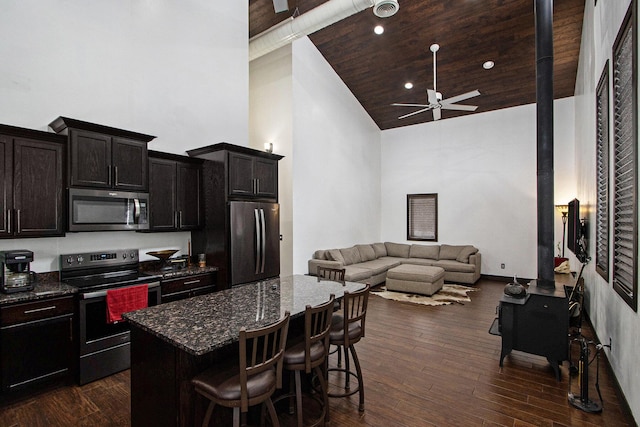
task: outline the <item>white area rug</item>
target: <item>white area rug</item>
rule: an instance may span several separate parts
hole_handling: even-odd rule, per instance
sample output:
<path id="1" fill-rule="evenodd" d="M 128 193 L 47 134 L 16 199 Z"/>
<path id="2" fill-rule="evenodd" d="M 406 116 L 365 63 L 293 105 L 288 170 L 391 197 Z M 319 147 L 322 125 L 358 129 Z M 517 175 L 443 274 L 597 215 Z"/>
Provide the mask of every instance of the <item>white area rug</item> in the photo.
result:
<path id="1" fill-rule="evenodd" d="M 466 302 L 470 302 L 469 292 L 479 291 L 479 288 L 472 287 L 453 284 L 444 284 L 443 288 L 438 292 L 432 296 L 428 296 L 392 291 L 387 291 L 385 286 L 373 288 L 371 294 L 387 299 L 403 302 L 433 306 L 446 305 L 456 303 L 463 305 Z"/>

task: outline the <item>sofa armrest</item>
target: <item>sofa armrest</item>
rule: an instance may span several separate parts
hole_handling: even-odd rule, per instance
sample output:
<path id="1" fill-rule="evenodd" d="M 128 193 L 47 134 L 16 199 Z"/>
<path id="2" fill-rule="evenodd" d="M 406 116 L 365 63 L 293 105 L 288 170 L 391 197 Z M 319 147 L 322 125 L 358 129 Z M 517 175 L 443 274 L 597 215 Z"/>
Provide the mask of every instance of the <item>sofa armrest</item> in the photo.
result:
<path id="1" fill-rule="evenodd" d="M 482 253 L 478 252 L 476 254 L 470 255 L 469 260 L 469 264 L 473 264 L 475 267 L 475 274 L 478 278 L 480 277 L 481 269 L 481 254 Z"/>
<path id="2" fill-rule="evenodd" d="M 331 268 L 342 268 L 344 267 L 342 263 L 338 261 L 323 260 L 315 259 L 309 259 L 308 262 L 308 267 L 309 275 L 313 276 L 317 276 L 317 269 L 319 266 Z"/>

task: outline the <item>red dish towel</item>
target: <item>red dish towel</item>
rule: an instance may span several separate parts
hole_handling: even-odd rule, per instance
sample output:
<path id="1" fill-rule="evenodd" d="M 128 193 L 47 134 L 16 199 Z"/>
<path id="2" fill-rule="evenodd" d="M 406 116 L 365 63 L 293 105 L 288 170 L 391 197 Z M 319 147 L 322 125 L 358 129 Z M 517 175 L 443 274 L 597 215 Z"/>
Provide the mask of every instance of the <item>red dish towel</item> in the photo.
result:
<path id="1" fill-rule="evenodd" d="M 143 285 L 107 290 L 106 302 L 107 310 L 107 323 L 113 323 L 122 321 L 122 314 L 128 312 L 148 307 L 148 284 L 143 284 Z"/>

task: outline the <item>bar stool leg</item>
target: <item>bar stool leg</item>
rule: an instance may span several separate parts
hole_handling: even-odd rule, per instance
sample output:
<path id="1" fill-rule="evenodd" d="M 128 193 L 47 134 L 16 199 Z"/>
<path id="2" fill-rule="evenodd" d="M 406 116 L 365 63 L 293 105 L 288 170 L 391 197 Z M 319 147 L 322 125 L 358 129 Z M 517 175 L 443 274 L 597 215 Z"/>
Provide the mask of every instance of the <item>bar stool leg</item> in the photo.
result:
<path id="1" fill-rule="evenodd" d="M 364 389 L 362 372 L 357 354 L 353 345 L 351 344 L 350 349 L 354 362 L 356 369 L 358 379 L 359 391 L 359 411 L 362 412 L 364 411 Z"/>

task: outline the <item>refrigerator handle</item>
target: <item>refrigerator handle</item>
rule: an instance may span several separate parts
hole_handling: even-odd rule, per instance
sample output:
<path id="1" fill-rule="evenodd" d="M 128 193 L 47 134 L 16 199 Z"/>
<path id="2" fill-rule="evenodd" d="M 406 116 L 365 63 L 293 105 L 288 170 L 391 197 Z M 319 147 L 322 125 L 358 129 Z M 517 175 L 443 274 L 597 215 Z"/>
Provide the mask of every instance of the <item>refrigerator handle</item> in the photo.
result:
<path id="1" fill-rule="evenodd" d="M 266 247 L 265 249 L 266 241 L 265 218 L 264 213 L 264 209 L 260 209 L 261 223 L 261 234 L 262 238 L 261 245 L 261 255 L 262 253 L 261 268 L 260 273 L 264 273 L 265 262 L 266 254 Z"/>
<path id="2" fill-rule="evenodd" d="M 260 222 L 259 218 L 258 209 L 254 209 L 255 225 L 256 244 L 255 253 L 256 258 L 255 261 L 255 274 L 258 274 L 259 272 L 261 248 L 261 228 L 259 222 Z"/>

